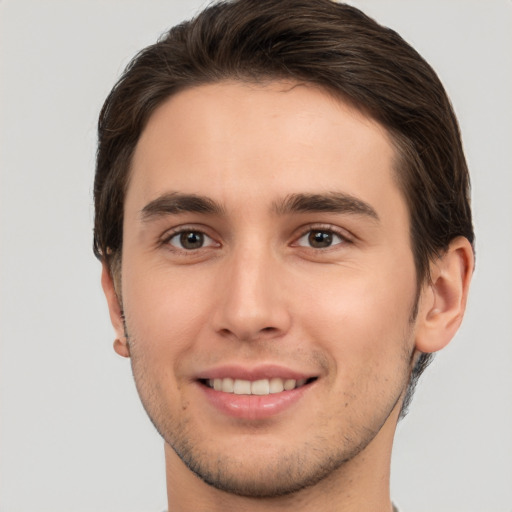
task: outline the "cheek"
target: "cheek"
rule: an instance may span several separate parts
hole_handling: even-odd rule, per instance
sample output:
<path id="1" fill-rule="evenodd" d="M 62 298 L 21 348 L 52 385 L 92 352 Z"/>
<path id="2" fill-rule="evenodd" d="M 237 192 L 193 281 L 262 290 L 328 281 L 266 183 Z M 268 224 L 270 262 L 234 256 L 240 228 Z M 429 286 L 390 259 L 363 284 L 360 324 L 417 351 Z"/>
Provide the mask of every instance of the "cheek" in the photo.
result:
<path id="1" fill-rule="evenodd" d="M 185 273 L 171 272 L 167 269 L 155 269 L 143 274 L 128 274 L 123 282 L 123 297 L 126 320 L 130 330 L 130 334 L 139 344 L 143 342 L 146 353 L 150 352 L 157 359 L 162 360 L 162 354 L 174 355 L 185 352 L 191 348 L 193 341 L 198 338 L 199 331 L 204 328 L 205 323 L 204 319 L 207 315 L 210 306 L 207 299 L 208 281 L 198 276 Z"/>
<path id="2" fill-rule="evenodd" d="M 333 268 L 331 272 L 310 281 L 306 294 L 302 302 L 302 311 L 296 315 L 303 319 L 301 323 L 308 332 L 311 338 L 322 344 L 324 349 L 332 355 L 334 363 L 345 368 L 352 365 L 368 369 L 371 364 L 383 369 L 386 365 L 390 373 L 398 358 L 403 359 L 412 347 L 410 317 L 414 304 L 416 294 L 414 269 L 412 265 L 408 265 L 398 270 L 384 265 L 372 272 L 370 268 L 362 269 Z"/>
<path id="3" fill-rule="evenodd" d="M 352 279 L 345 275 L 343 279 L 317 280 L 300 315 L 306 335 L 329 360 L 328 388 L 332 390 L 333 406 L 330 415 L 338 421 L 340 415 L 358 424 L 366 423 L 369 418 L 376 418 L 376 423 L 371 428 L 380 428 L 378 419 L 389 413 L 408 383 L 410 359 L 414 344 L 410 313 L 414 303 L 415 291 L 414 279 L 389 279 L 367 274 L 367 279 Z"/>

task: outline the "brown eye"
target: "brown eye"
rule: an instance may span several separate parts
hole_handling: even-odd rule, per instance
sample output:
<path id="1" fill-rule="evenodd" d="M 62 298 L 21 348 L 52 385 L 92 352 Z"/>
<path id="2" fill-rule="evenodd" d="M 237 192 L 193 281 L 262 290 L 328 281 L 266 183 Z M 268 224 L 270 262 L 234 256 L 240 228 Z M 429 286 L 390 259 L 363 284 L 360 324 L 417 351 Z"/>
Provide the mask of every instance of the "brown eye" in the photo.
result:
<path id="1" fill-rule="evenodd" d="M 311 231 L 308 236 L 308 241 L 311 247 L 318 248 L 323 248 L 328 247 L 332 245 L 332 240 L 333 238 L 332 233 L 328 232 L 320 231 Z"/>
<path id="2" fill-rule="evenodd" d="M 188 230 L 190 231 L 184 231 L 177 233 L 171 237 L 168 241 L 170 245 L 179 249 L 186 250 L 194 250 L 213 245 L 215 243 L 210 237 L 199 231 Z"/>
<path id="3" fill-rule="evenodd" d="M 203 246 L 204 240 L 204 234 L 197 232 L 185 232 L 180 234 L 180 242 L 183 248 L 188 249 L 197 249 Z"/>
<path id="4" fill-rule="evenodd" d="M 297 245 L 301 246 L 310 247 L 316 249 L 322 249 L 331 247 L 331 246 L 340 244 L 344 242 L 344 240 L 341 236 L 330 230 L 318 229 L 314 229 L 316 230 L 311 230 L 306 233 L 298 240 Z"/>

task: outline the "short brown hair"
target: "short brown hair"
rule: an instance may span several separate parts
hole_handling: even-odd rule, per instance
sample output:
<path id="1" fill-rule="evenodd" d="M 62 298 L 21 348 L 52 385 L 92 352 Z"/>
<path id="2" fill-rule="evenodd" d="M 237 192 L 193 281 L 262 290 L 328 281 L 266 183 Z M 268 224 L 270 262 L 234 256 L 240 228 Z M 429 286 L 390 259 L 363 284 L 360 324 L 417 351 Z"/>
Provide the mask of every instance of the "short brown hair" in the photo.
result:
<path id="1" fill-rule="evenodd" d="M 173 28 L 156 43 L 140 52 L 132 61 L 105 101 L 99 120 L 99 140 L 94 191 L 95 208 L 94 253 L 114 271 L 119 267 L 121 257 L 124 199 L 129 178 L 131 158 L 141 133 L 154 110 L 166 99 L 180 90 L 198 85 L 228 80 L 256 82 L 284 79 L 316 85 L 338 96 L 381 123 L 389 132 L 397 150 L 396 177 L 406 199 L 410 213 L 411 241 L 419 285 L 429 278 L 429 262 L 445 251 L 451 240 L 458 236 L 466 237 L 473 245 L 474 238 L 469 197 L 469 177 L 456 118 L 446 93 L 436 74 L 424 59 L 394 31 L 379 24 L 354 7 L 328 0 L 235 0 L 216 3 L 202 11 L 198 16 Z M 430 355 L 422 354 L 413 372 L 411 389 L 430 359 Z"/>

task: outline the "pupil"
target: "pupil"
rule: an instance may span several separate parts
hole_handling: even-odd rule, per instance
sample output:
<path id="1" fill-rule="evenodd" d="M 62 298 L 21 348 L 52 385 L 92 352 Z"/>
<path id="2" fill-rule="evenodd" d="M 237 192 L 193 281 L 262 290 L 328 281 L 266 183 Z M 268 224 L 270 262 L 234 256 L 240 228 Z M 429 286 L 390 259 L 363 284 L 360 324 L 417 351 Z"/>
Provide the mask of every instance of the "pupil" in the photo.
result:
<path id="1" fill-rule="evenodd" d="M 202 233 L 194 232 L 185 232 L 180 235 L 180 241 L 182 245 L 185 249 L 196 249 L 202 247 L 204 241 L 204 237 Z"/>
<path id="2" fill-rule="evenodd" d="M 309 241 L 311 246 L 316 248 L 320 248 L 329 247 L 332 243 L 332 234 L 328 232 L 318 231 L 312 231 L 309 236 Z"/>

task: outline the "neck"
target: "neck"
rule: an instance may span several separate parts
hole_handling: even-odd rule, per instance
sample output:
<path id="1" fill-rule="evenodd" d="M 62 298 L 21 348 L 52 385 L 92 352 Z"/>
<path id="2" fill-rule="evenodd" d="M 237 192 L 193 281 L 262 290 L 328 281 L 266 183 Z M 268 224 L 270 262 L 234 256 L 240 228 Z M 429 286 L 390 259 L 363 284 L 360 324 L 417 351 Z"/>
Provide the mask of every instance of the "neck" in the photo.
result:
<path id="1" fill-rule="evenodd" d="M 169 445 L 165 445 L 168 504 L 168 512 L 222 512 L 226 510 L 236 510 L 242 512 L 273 512 L 274 510 L 299 512 L 315 510 L 327 510 L 339 512 L 380 512 L 393 510 L 389 492 L 391 449 L 396 426 L 397 414 L 392 414 L 381 430 L 367 447 L 328 476 L 316 484 L 289 495 L 267 498 L 257 498 L 234 495 L 212 487 L 204 482 L 187 468 Z"/>

